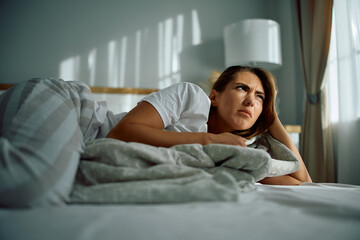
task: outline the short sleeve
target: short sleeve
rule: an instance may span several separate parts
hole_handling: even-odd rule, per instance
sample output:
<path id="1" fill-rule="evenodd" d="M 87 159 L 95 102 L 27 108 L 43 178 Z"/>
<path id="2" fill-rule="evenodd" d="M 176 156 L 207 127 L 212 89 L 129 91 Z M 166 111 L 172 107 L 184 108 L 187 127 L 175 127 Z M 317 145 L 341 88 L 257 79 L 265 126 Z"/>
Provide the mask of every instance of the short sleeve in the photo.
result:
<path id="1" fill-rule="evenodd" d="M 207 123 L 210 106 L 210 100 L 204 91 L 197 85 L 192 83 L 183 82 L 171 86 L 147 96 L 142 100 L 150 103 L 158 112 L 162 119 L 166 130 L 181 132 L 207 132 Z"/>

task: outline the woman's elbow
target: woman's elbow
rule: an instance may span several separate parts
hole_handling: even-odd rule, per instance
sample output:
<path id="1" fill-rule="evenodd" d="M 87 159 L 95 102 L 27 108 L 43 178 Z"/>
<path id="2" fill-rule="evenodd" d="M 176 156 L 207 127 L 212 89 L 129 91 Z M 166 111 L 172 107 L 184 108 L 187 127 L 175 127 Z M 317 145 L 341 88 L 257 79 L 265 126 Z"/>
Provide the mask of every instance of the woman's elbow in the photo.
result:
<path id="1" fill-rule="evenodd" d="M 303 182 L 289 175 L 283 175 L 285 176 L 272 177 L 268 177 L 261 180 L 260 183 L 268 185 L 301 185 L 302 183 Z"/>
<path id="2" fill-rule="evenodd" d="M 106 136 L 106 138 L 111 138 L 119 140 L 126 140 L 127 132 L 131 126 L 131 124 L 130 124 L 126 121 L 121 120 L 114 128 L 109 131 L 109 132 Z"/>

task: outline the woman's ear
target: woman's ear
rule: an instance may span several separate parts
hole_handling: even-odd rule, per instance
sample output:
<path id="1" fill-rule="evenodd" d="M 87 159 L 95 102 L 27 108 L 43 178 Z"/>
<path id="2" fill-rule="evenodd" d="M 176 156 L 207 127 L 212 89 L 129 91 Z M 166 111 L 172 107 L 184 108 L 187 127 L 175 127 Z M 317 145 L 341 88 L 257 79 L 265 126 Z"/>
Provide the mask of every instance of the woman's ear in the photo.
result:
<path id="1" fill-rule="evenodd" d="M 215 107 L 217 106 L 218 96 L 218 92 L 216 90 L 212 89 L 211 94 L 210 92 L 209 98 L 211 102 L 211 106 Z"/>

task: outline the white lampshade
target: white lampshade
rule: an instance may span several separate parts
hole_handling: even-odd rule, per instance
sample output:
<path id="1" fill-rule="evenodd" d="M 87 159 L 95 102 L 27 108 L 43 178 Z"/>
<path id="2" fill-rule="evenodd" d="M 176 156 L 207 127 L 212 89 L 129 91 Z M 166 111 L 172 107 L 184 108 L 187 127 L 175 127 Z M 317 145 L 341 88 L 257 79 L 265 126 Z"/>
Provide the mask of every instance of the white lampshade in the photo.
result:
<path id="1" fill-rule="evenodd" d="M 281 53 L 280 28 L 279 24 L 273 20 L 265 19 L 247 19 L 236 23 L 231 24 L 225 27 L 224 32 L 225 56 L 225 63 L 226 67 L 234 65 L 245 65 L 256 66 L 271 70 L 275 69 L 281 66 L 282 62 Z"/>

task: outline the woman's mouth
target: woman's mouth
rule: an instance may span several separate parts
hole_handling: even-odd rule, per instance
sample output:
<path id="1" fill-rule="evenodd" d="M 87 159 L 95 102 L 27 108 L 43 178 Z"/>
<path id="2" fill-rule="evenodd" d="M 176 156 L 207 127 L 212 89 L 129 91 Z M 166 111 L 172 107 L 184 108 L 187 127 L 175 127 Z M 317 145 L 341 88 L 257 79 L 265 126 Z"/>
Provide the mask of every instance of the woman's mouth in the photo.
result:
<path id="1" fill-rule="evenodd" d="M 252 116 L 251 112 L 247 110 L 241 110 L 237 111 L 251 118 Z"/>

